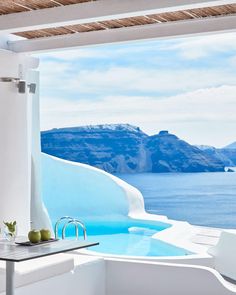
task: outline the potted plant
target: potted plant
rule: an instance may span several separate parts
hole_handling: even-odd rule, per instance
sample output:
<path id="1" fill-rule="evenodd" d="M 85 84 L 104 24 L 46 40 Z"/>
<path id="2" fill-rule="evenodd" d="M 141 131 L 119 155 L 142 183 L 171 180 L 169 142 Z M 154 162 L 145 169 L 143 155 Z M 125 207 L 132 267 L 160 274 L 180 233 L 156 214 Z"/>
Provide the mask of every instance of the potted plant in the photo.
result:
<path id="1" fill-rule="evenodd" d="M 9 241 L 15 241 L 15 239 L 17 235 L 17 225 L 16 221 L 12 221 L 14 222 L 3 222 L 5 226 L 4 228 L 4 232 L 5 238 Z"/>

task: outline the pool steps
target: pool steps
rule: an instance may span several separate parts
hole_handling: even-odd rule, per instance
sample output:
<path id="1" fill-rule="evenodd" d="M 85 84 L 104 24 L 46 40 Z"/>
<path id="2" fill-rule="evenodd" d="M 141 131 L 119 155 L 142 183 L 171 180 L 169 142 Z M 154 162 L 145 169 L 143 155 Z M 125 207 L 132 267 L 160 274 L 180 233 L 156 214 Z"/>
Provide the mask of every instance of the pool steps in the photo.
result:
<path id="1" fill-rule="evenodd" d="M 83 236 L 85 241 L 87 238 L 87 233 L 86 228 L 84 224 L 84 223 L 77 219 L 69 216 L 64 216 L 57 220 L 57 221 L 55 225 L 54 232 L 56 240 L 58 237 L 59 239 L 58 228 L 59 230 L 59 226 L 64 220 L 65 222 L 62 229 L 62 239 L 65 239 L 66 237 L 66 229 L 69 225 L 74 224 L 75 226 L 75 236 L 78 241 L 79 237 L 79 226 L 81 226 L 83 230 Z"/>

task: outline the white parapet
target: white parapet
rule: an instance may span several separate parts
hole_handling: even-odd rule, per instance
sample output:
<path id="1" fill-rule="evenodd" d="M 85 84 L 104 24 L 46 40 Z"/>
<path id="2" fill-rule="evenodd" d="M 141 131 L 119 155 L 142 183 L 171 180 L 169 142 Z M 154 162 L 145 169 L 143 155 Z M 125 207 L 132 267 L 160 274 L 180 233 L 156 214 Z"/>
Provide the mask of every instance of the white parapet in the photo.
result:
<path id="1" fill-rule="evenodd" d="M 119 295 L 123 294 L 132 295 L 144 295 L 142 294 L 154 295 L 158 294 L 165 295 L 230 295 L 236 294 L 235 285 L 231 284 L 224 280 L 218 272 L 211 268 L 202 266 L 154 262 L 127 261 L 107 259 L 106 262 L 106 285 L 107 295 Z"/>
<path id="2" fill-rule="evenodd" d="M 142 195 L 137 189 L 118 178 L 104 171 L 88 165 L 68 161 L 64 160 L 44 154 L 42 154 L 43 172 L 43 194 L 45 199 L 50 200 L 51 205 L 58 214 L 57 218 L 66 215 L 76 216 L 86 218 L 101 218 L 121 216 L 130 216 L 145 214 L 144 203 Z"/>

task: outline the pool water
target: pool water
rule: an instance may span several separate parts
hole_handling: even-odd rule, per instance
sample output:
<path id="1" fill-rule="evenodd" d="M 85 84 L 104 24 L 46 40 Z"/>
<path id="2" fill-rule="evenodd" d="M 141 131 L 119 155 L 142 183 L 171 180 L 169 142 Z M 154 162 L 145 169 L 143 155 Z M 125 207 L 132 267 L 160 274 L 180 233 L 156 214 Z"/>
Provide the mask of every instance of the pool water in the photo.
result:
<path id="1" fill-rule="evenodd" d="M 85 222 L 89 241 L 94 241 L 99 242 L 99 246 L 94 246 L 91 250 L 96 252 L 115 255 L 138 256 L 177 256 L 193 254 L 185 249 L 179 248 L 156 239 L 152 238 L 153 235 L 171 226 L 172 225 L 160 222 L 126 219 L 117 221 L 89 221 Z M 67 231 L 67 236 L 74 237 L 74 229 L 72 225 Z M 82 237 L 82 232 L 79 233 Z"/>
<path id="2" fill-rule="evenodd" d="M 89 237 L 89 240 L 93 241 L 97 241 L 101 244 L 90 249 L 97 252 L 115 255 L 136 256 L 159 256 L 157 257 L 164 256 L 180 256 L 192 254 L 190 252 L 184 249 L 180 248 L 174 246 L 153 238 L 147 234 L 123 233 L 118 234 L 108 235 L 98 235 Z"/>

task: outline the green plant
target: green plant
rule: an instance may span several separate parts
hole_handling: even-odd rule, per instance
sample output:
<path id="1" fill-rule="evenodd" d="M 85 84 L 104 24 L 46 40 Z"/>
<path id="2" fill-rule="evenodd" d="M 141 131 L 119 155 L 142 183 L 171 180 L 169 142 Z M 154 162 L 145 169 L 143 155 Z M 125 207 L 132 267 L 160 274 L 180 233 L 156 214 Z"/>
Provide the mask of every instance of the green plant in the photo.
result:
<path id="1" fill-rule="evenodd" d="M 10 235 L 13 235 L 16 231 L 16 221 L 12 221 L 14 222 L 3 222 L 4 224 L 8 229 Z"/>

